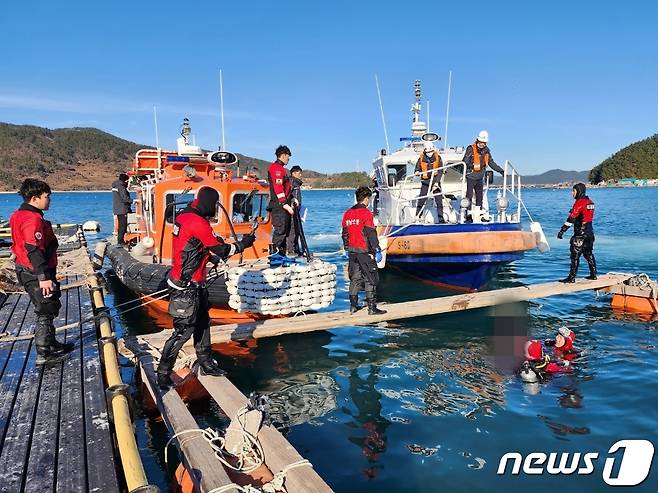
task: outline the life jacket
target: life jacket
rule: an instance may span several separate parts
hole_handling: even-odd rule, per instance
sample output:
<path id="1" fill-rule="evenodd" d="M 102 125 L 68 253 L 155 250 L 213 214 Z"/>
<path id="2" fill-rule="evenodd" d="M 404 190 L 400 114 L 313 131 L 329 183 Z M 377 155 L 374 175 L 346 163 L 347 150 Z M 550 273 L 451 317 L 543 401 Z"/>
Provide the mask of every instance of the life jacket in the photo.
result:
<path id="1" fill-rule="evenodd" d="M 422 173 L 421 178 L 424 180 L 428 180 L 430 176 L 428 172 L 428 166 L 427 157 L 425 152 L 421 152 L 420 161 L 420 165 Z M 434 149 L 433 154 L 432 170 L 440 169 L 441 165 L 441 159 L 437 151 Z M 436 177 L 436 172 L 434 176 Z"/>
<path id="2" fill-rule="evenodd" d="M 483 158 L 484 163 L 482 167 L 482 165 L 480 153 L 476 143 L 472 143 L 471 146 L 473 153 L 473 170 L 478 173 L 482 168 L 486 168 L 489 162 L 490 158 L 490 153 L 486 152 Z"/>

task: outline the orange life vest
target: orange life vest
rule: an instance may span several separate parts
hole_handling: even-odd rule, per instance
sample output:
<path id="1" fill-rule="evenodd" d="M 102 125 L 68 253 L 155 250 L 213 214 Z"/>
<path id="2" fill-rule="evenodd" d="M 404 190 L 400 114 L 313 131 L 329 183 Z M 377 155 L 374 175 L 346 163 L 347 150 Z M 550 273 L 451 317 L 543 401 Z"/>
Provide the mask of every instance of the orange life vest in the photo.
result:
<path id="1" fill-rule="evenodd" d="M 422 172 L 421 179 L 425 180 L 429 179 L 428 167 L 428 163 L 426 160 L 426 156 L 423 150 L 420 157 L 420 165 Z M 441 167 L 441 159 L 437 151 L 435 149 L 433 152 L 434 161 L 433 162 L 433 169 L 437 169 Z"/>
<path id="2" fill-rule="evenodd" d="M 479 172 L 482 167 L 486 168 L 489 162 L 490 157 L 490 153 L 488 151 L 484 156 L 484 166 L 481 165 L 481 159 L 480 155 L 479 150 L 476 143 L 471 145 L 473 153 L 473 168 L 475 172 Z"/>

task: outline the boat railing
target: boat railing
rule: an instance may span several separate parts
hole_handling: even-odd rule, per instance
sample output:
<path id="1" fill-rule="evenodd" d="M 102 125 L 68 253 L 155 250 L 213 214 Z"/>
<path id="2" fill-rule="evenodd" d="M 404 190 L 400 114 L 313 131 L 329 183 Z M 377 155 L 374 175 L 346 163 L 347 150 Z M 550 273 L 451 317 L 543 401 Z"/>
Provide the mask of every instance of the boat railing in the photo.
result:
<path id="1" fill-rule="evenodd" d="M 424 196 L 416 196 L 411 199 L 406 199 L 403 197 L 405 192 L 407 192 L 408 185 L 420 175 L 415 173 L 405 177 L 399 187 L 392 187 L 386 186 L 381 188 L 381 190 L 388 190 L 392 197 L 396 202 L 395 217 L 399 217 L 401 206 L 409 204 L 420 199 L 433 197 L 434 195 L 431 190 Z M 463 165 L 462 178 L 462 197 L 465 193 L 465 173 L 466 167 L 463 161 L 452 163 L 427 172 L 431 175 L 431 179 L 438 173 L 458 166 Z M 398 192 L 397 195 L 392 192 Z"/>
<path id="2" fill-rule="evenodd" d="M 522 208 L 526 209 L 522 199 L 522 179 L 520 174 L 510 161 L 506 160 L 504 164 L 503 182 L 496 198 L 496 207 L 495 222 L 503 223 L 512 222 L 520 222 Z M 404 196 L 410 191 L 410 186 L 417 183 L 418 173 L 407 175 L 397 186 L 382 186 L 380 190 L 389 192 L 395 203 L 394 217 L 399 219 L 402 208 L 420 199 L 429 199 L 435 196 L 431 189 L 426 195 L 409 198 Z M 433 177 L 436 173 L 442 173 L 449 169 L 461 167 L 461 198 L 466 197 L 466 175 L 467 167 L 463 161 L 458 161 L 427 172 Z M 515 212 L 510 214 L 509 209 L 509 198 L 515 199 Z M 486 195 L 490 187 L 490 183 L 485 179 L 484 195 Z M 490 209 L 487 202 L 485 209 L 488 214 Z"/>
<path id="3" fill-rule="evenodd" d="M 525 207 L 522 198 L 522 187 L 521 176 L 509 160 L 506 160 L 504 164 L 504 170 L 502 187 L 498 194 L 497 201 L 497 207 L 498 211 L 497 218 L 497 222 L 510 222 L 510 216 L 507 212 L 507 208 L 509 203 L 508 196 L 513 197 L 516 201 L 516 214 L 512 214 L 512 222 L 520 221 L 521 215 L 521 208 Z"/>

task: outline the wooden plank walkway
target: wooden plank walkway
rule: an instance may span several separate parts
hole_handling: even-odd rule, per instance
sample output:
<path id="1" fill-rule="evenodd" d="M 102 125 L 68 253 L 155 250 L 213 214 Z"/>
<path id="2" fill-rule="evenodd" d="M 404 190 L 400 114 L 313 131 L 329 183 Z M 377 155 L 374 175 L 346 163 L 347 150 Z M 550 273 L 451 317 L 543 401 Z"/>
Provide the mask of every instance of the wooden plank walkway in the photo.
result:
<path id="1" fill-rule="evenodd" d="M 344 311 L 325 312 L 290 318 L 271 319 L 252 323 L 215 326 L 211 328 L 211 340 L 214 344 L 243 339 L 271 337 L 285 334 L 300 333 L 343 327 L 375 324 L 384 321 L 404 319 L 460 311 L 534 299 L 589 290 L 599 290 L 620 284 L 632 276 L 631 274 L 606 274 L 593 281 L 581 279 L 572 284 L 553 282 L 428 299 L 382 305 L 388 313 L 380 315 L 368 315 L 366 308 L 354 314 Z M 169 335 L 169 330 L 154 334 L 138 336 L 139 341 L 157 348 L 162 347 Z M 185 347 L 191 347 L 192 342 L 188 341 Z"/>
<path id="2" fill-rule="evenodd" d="M 229 476 L 216 458 L 209 444 L 200 433 L 186 433 L 175 441 L 184 465 L 191 475 L 197 491 L 204 492 L 223 487 L 235 482 L 244 485 L 249 478 L 241 474 L 237 480 L 234 472 Z M 135 356 L 140 367 L 142 379 L 158 408 L 171 435 L 199 428 L 194 418 L 181 398 L 173 388 L 163 393 L 157 385 L 154 365 L 155 357 L 160 353 L 152 347 L 133 345 L 128 348 Z M 283 471 L 286 467 L 304 460 L 301 456 L 287 440 L 274 428 L 268 425 L 263 425 L 257 435 L 264 453 L 265 463 L 269 469 L 264 471 L 258 470 L 254 473 L 263 483 L 271 480 L 273 474 Z M 226 415 L 231 419 L 235 417 L 239 410 L 247 404 L 247 398 L 225 377 L 200 376 L 199 380 Z M 289 493 L 332 493 L 331 489 L 310 465 L 291 468 L 285 475 L 285 490 Z"/>
<path id="3" fill-rule="evenodd" d="M 55 327 L 84 321 L 77 326 L 58 334 L 59 339 L 74 343 L 76 347 L 66 360 L 55 364 L 39 366 L 35 365 L 36 349 L 32 339 L 14 340 L 0 340 L 0 492 L 36 491 L 57 491 L 76 492 L 99 491 L 107 492 L 120 491 L 107 412 L 96 331 L 88 289 L 84 286 L 76 286 L 62 291 L 60 316 L 55 321 Z M 11 336 L 25 336 L 33 334 L 36 322 L 33 309 L 27 294 L 11 294 L 7 296 L 0 307 L 0 332 L 7 332 Z M 61 284 L 73 284 L 80 280 L 75 276 L 68 276 Z"/>

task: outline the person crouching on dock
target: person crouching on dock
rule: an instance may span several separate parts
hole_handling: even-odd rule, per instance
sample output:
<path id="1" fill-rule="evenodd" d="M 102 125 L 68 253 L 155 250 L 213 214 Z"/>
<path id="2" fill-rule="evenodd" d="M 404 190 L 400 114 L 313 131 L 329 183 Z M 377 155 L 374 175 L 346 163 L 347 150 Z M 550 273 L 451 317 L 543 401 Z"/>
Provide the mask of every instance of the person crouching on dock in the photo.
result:
<path id="1" fill-rule="evenodd" d="M 15 262 L 17 279 L 24 288 L 33 304 L 36 315 L 36 323 L 34 338 L 37 351 L 36 364 L 54 363 L 62 360 L 65 354 L 73 350 L 73 343 L 61 343 L 55 337 L 55 329 L 53 323 L 61 308 L 59 284 L 56 277 L 58 243 L 50 222 L 43 218 L 44 211 L 49 210 L 51 190 L 48 184 L 40 180 L 27 178 L 21 185 L 19 193 L 25 201 L 11 216 L 10 223 L 12 242 L 12 251 L 16 257 Z"/>
<path id="2" fill-rule="evenodd" d="M 211 356 L 210 337 L 210 324 L 206 266 L 209 261 L 215 264 L 253 245 L 256 237 L 252 234 L 243 235 L 240 240 L 232 244 L 228 244 L 214 234 L 209 222 L 216 214 L 219 193 L 211 187 L 202 187 L 199 191 L 196 199 L 176 217 L 173 231 L 172 266 L 167 282 L 170 288 L 170 294 L 168 311 L 173 318 L 173 335 L 165 342 L 157 370 L 159 387 L 165 390 L 172 385 L 171 374 L 178 353 L 188 339 L 194 335 L 194 345 L 199 365 L 205 375 L 220 376 L 225 374 Z"/>
<path id="3" fill-rule="evenodd" d="M 596 261 L 593 252 L 593 247 L 595 239 L 592 225 L 594 216 L 594 204 L 586 194 L 586 186 L 582 183 L 578 183 L 572 187 L 572 195 L 575 200 L 567 220 L 561 228 L 557 236 L 558 239 L 562 239 L 564 234 L 573 223 L 574 229 L 574 233 L 570 241 L 570 256 L 571 262 L 569 276 L 559 281 L 563 283 L 574 283 L 576 278 L 581 254 L 583 255 L 588 264 L 590 275 L 585 278 L 593 281 L 597 279 L 597 274 Z"/>
<path id="4" fill-rule="evenodd" d="M 373 192 L 367 187 L 361 186 L 355 192 L 357 203 L 345 212 L 342 219 L 342 236 L 344 247 L 349 257 L 348 273 L 350 281 L 349 293 L 350 305 L 350 314 L 364 308 L 358 304 L 358 292 L 365 289 L 369 315 L 383 314 L 387 311 L 377 308 L 376 290 L 378 282 L 378 269 L 375 257 L 381 253 L 372 213 L 367 207 Z"/>

